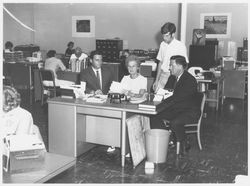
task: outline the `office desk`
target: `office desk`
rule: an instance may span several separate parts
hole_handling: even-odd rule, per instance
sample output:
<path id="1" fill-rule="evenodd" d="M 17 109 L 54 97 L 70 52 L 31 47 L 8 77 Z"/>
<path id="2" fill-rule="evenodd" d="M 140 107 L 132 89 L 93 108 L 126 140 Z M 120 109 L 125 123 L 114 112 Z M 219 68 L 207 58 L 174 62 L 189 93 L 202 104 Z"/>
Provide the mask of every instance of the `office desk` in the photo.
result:
<path id="1" fill-rule="evenodd" d="M 216 96 L 215 98 L 206 98 L 206 101 L 209 102 L 216 102 L 216 111 L 218 111 L 220 100 L 221 98 L 221 104 L 223 104 L 223 87 L 224 79 L 222 75 L 221 77 L 217 77 L 213 79 L 197 79 L 197 83 L 199 84 L 201 83 L 205 83 L 205 91 L 208 91 L 208 85 L 211 84 L 216 84 L 217 87 Z"/>
<path id="2" fill-rule="evenodd" d="M 75 158 L 65 156 L 51 153 L 46 153 L 45 157 L 44 164 L 40 169 L 41 170 L 37 170 L 26 172 L 17 173 L 13 174 L 7 173 L 3 171 L 3 183 L 43 183 L 54 177 L 62 172 L 66 170 L 75 164 L 76 160 Z"/>
<path id="3" fill-rule="evenodd" d="M 72 157 L 76 157 L 92 148 L 97 144 L 119 147 L 121 148 L 121 164 L 123 168 L 125 164 L 126 142 L 126 121 L 127 115 L 134 113 L 152 115 L 156 114 L 163 109 L 161 104 L 157 105 L 156 111 L 147 111 L 138 109 L 138 105 L 126 103 L 122 104 L 100 103 L 88 103 L 80 99 L 72 99 L 56 97 L 48 100 L 48 117 L 49 125 L 48 129 L 49 133 L 49 152 L 60 154 Z"/>

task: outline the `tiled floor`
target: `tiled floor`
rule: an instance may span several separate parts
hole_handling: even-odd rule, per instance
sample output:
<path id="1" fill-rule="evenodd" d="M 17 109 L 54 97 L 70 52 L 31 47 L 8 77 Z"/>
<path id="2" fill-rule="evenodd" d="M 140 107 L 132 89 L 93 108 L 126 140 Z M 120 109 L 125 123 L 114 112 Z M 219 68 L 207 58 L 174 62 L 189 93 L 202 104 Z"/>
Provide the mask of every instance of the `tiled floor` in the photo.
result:
<path id="1" fill-rule="evenodd" d="M 106 153 L 107 147 L 99 145 L 90 151 L 78 157 L 76 165 L 47 182 L 50 183 L 233 183 L 236 175 L 241 174 L 248 175 L 248 150 L 247 101 L 244 102 L 240 99 L 231 99 L 227 98 L 220 113 L 216 114 L 215 109 L 206 105 L 205 110 L 207 117 L 202 119 L 201 138 L 203 149 L 202 151 L 199 150 L 195 135 L 188 136 L 192 147 L 188 155 L 180 159 L 176 159 L 175 153 L 175 149 L 169 149 L 166 163 L 159 164 L 155 164 L 155 168 L 153 173 L 145 172 L 145 160 L 134 169 L 131 160 L 127 158 L 125 167 L 121 169 L 120 162 L 120 150 L 116 149 L 113 153 Z M 35 122 L 39 127 L 46 145 L 48 144 L 48 127 L 47 110 L 46 106 L 41 107 L 40 102 L 36 102 L 33 106 L 27 106 L 24 98 L 23 106 L 32 112 Z"/>

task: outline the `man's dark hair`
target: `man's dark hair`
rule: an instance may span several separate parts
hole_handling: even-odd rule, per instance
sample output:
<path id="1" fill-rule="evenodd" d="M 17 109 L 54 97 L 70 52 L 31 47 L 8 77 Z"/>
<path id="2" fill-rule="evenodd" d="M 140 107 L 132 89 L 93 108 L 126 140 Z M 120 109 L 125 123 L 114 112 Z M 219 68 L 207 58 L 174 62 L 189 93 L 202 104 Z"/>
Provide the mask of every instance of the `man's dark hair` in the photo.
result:
<path id="1" fill-rule="evenodd" d="M 9 41 L 8 40 L 5 44 L 5 49 L 12 49 L 13 45 L 13 43 Z"/>
<path id="2" fill-rule="evenodd" d="M 54 50 L 50 50 L 47 52 L 47 56 L 48 58 L 55 57 L 56 53 L 56 51 Z"/>
<path id="3" fill-rule="evenodd" d="M 187 66 L 187 63 L 185 57 L 180 55 L 173 55 L 175 56 L 171 56 L 170 60 L 175 60 L 176 64 L 182 65 L 185 70 Z"/>
<path id="4" fill-rule="evenodd" d="M 169 34 L 172 34 L 176 32 L 176 28 L 175 24 L 171 23 L 172 22 L 168 22 L 164 24 L 161 28 L 161 34 L 165 34 L 169 32 L 171 33 Z"/>
<path id="5" fill-rule="evenodd" d="M 97 55 L 101 55 L 102 57 L 102 55 L 101 51 L 95 50 L 91 52 L 90 57 L 92 60 L 94 56 Z"/>

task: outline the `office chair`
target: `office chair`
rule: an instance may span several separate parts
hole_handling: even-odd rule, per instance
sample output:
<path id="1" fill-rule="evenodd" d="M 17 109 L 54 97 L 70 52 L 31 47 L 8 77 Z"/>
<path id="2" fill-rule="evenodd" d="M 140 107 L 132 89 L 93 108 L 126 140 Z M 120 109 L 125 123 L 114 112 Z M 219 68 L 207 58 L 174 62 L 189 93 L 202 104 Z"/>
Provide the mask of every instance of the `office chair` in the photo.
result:
<path id="1" fill-rule="evenodd" d="M 41 92 L 42 90 L 41 97 L 41 105 L 45 104 L 44 103 L 44 94 L 46 94 L 50 97 L 56 97 L 59 92 L 60 87 L 55 85 L 55 77 L 53 71 L 49 70 L 41 69 L 39 69 L 39 73 L 41 85 Z M 48 81 L 48 84 L 44 84 L 46 83 L 43 81 Z"/>
<path id="2" fill-rule="evenodd" d="M 197 95 L 197 100 L 199 100 L 201 112 L 199 119 L 197 123 L 186 124 L 184 125 L 185 129 L 185 133 L 187 134 L 191 134 L 192 133 L 197 134 L 197 139 L 200 150 L 202 150 L 201 140 L 200 138 L 200 134 L 201 122 L 203 114 L 205 103 L 206 98 L 206 94 L 201 92 L 198 92 Z M 177 142 L 176 146 L 177 150 L 176 148 L 176 154 L 179 154 L 180 148 L 180 142 Z"/>

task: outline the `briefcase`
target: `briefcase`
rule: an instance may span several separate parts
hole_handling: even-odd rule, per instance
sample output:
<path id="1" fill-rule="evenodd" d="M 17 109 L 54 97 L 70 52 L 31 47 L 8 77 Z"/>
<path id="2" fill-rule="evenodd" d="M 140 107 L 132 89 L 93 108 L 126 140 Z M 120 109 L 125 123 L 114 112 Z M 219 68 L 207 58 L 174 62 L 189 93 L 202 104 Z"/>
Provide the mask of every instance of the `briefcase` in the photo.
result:
<path id="1" fill-rule="evenodd" d="M 36 135 L 9 135 L 4 138 L 3 160 L 3 168 L 5 172 L 14 173 L 18 173 L 23 172 L 32 171 L 40 169 L 43 165 L 44 163 L 44 159 L 46 151 L 44 144 Z"/>

